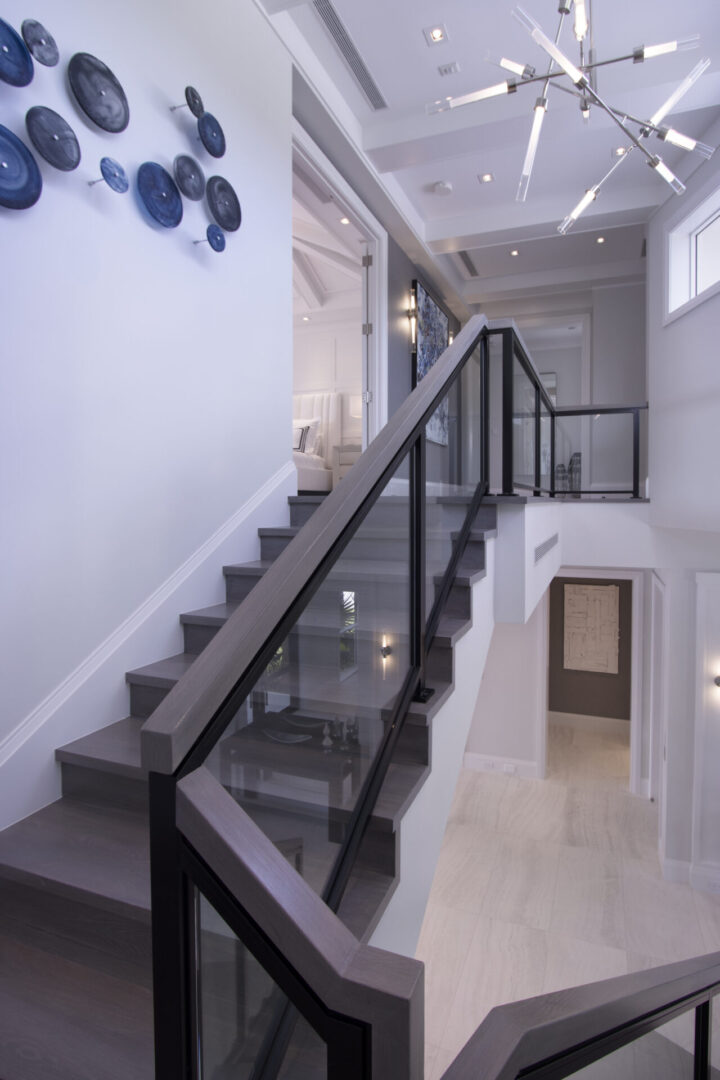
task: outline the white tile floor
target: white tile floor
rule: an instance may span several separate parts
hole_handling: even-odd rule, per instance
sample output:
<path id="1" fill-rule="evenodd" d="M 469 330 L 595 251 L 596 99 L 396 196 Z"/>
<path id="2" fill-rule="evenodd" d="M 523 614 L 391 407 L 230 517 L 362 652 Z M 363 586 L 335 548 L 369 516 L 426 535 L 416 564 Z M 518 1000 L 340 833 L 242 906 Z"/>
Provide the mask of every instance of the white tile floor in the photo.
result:
<path id="1" fill-rule="evenodd" d="M 662 879 L 657 852 L 657 816 L 655 804 L 628 794 L 629 746 L 623 735 L 553 723 L 549 730 L 547 780 L 541 781 L 463 770 L 460 777 L 416 953 L 426 964 L 426 1080 L 437 1080 L 490 1009 L 495 1005 L 720 949 L 720 899 Z M 691 1046 L 691 1013 L 663 1031 L 684 1045 Z"/>

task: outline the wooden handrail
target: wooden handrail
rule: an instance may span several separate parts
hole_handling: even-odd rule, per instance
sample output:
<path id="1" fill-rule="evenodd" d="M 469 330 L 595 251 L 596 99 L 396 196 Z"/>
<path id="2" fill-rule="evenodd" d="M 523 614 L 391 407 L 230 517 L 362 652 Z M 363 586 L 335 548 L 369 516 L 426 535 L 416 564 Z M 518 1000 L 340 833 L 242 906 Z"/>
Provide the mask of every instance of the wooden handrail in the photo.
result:
<path id="1" fill-rule="evenodd" d="M 178 782 L 177 827 L 232 896 L 239 898 L 243 909 L 263 930 L 293 969 L 298 972 L 327 1010 L 370 1025 L 372 1031 L 371 1050 L 373 1080 L 411 1080 L 421 1074 L 424 1037 L 423 965 L 418 961 L 361 944 L 296 871 L 206 768 L 201 767 Z"/>
<path id="2" fill-rule="evenodd" d="M 543 1076 L 566 1076 L 628 1043 L 720 992 L 720 952 L 572 988 L 497 1007 L 492 1010 L 444 1074 L 443 1080 L 515 1080 L 520 1074 L 546 1063 Z"/>
<path id="3" fill-rule="evenodd" d="M 249 670 L 268 641 L 288 619 L 288 612 L 293 609 L 371 496 L 392 473 L 475 346 L 488 321 L 482 316 L 473 316 L 434 366 L 407 398 L 338 488 L 329 494 L 301 532 L 278 557 L 234 613 L 149 718 L 141 732 L 142 764 L 146 770 L 167 774 L 175 773 L 245 672 Z"/>

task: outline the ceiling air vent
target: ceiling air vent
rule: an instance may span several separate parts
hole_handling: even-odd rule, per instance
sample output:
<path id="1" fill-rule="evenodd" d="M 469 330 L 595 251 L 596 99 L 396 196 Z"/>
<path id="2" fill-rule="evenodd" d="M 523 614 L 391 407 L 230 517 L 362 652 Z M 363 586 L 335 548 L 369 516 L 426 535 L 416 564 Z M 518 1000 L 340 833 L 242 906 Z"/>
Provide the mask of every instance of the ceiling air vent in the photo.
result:
<path id="1" fill-rule="evenodd" d="M 478 271 L 467 251 L 463 250 L 458 252 L 458 256 L 463 264 L 470 276 L 474 278 L 478 277 Z"/>
<path id="2" fill-rule="evenodd" d="M 459 72 L 460 70 L 459 64 L 455 61 L 447 63 L 438 66 L 438 71 L 441 76 L 448 76 Z"/>
<path id="3" fill-rule="evenodd" d="M 376 110 L 387 108 L 387 104 L 334 8 L 328 0 L 313 0 L 314 7 L 336 45 L 352 72 L 372 107 Z"/>

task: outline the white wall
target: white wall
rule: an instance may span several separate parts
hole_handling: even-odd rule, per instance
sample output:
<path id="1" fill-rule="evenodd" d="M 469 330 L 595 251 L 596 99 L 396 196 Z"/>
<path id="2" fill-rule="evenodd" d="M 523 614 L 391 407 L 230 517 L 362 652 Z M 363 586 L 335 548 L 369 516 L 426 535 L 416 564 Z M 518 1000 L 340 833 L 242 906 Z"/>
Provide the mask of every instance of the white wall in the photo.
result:
<path id="1" fill-rule="evenodd" d="M 696 579 L 696 608 L 695 765 L 691 882 L 699 887 L 720 893 L 720 785 L 718 781 L 718 762 L 720 758 L 720 689 L 713 680 L 720 675 L 720 573 L 714 574 L 697 574 Z"/>
<path id="2" fill-rule="evenodd" d="M 56 37 L 62 56 L 57 69 L 36 66 L 34 82 L 22 91 L 0 83 L 3 123 L 25 139 L 24 114 L 32 104 L 49 105 L 69 120 L 80 140 L 83 158 L 78 171 L 64 175 L 41 163 L 45 187 L 38 205 L 25 212 L 0 210 L 4 268 L 2 321 L 4 380 L 0 409 L 4 643 L 1 652 L 3 699 L 0 741 L 288 461 L 291 399 L 291 66 L 286 54 L 250 0 L 214 0 L 201 11 L 188 0 L 129 0 L 111 12 L 91 0 L 43 0 L 32 12 Z M 182 225 L 171 231 L 147 224 L 133 193 L 117 196 L 104 184 L 88 187 L 106 153 L 122 161 L 133 181 L 140 162 L 154 159 L 169 168 L 178 152 L 195 154 L 208 175 L 219 172 L 233 183 L 243 207 L 243 225 L 219 257 L 199 244 L 209 220 L 205 205 L 186 202 Z M 104 60 L 124 84 L 132 115 L 127 131 L 115 137 L 91 128 L 71 101 L 64 82 L 67 62 L 75 51 L 88 51 Z M 211 159 L 196 139 L 190 110 L 169 111 L 191 81 L 223 125 L 229 146 L 223 160 Z M 29 12 L 19 0 L 7 0 L 2 16 L 17 28 Z"/>
<path id="3" fill-rule="evenodd" d="M 720 185 L 720 155 L 702 164 L 690 179 L 682 199 L 673 196 L 651 218 L 648 235 L 648 378 L 651 412 L 649 461 L 653 522 L 658 525 L 687 529 L 704 529 L 720 532 L 720 472 L 718 468 L 718 424 L 720 420 L 720 366 L 717 361 L 717 336 L 720 323 L 720 293 L 664 326 L 667 261 L 667 232 Z M 720 123 L 703 136 L 714 145 L 720 140 Z"/>
<path id="4" fill-rule="evenodd" d="M 466 767 L 489 771 L 508 771 L 531 777 L 542 778 L 545 773 L 545 737 L 547 702 L 547 592 L 525 624 L 496 623 L 474 711 L 464 761 Z"/>

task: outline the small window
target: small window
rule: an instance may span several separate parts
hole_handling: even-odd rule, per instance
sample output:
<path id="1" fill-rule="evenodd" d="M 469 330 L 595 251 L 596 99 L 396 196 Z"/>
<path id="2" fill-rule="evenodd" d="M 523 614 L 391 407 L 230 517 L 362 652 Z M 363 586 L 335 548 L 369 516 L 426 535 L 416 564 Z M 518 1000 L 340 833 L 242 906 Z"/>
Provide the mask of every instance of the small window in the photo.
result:
<path id="1" fill-rule="evenodd" d="M 693 305 L 720 290 L 720 189 L 718 189 L 670 232 L 668 254 L 668 314 L 672 314 L 688 305 Z"/>

